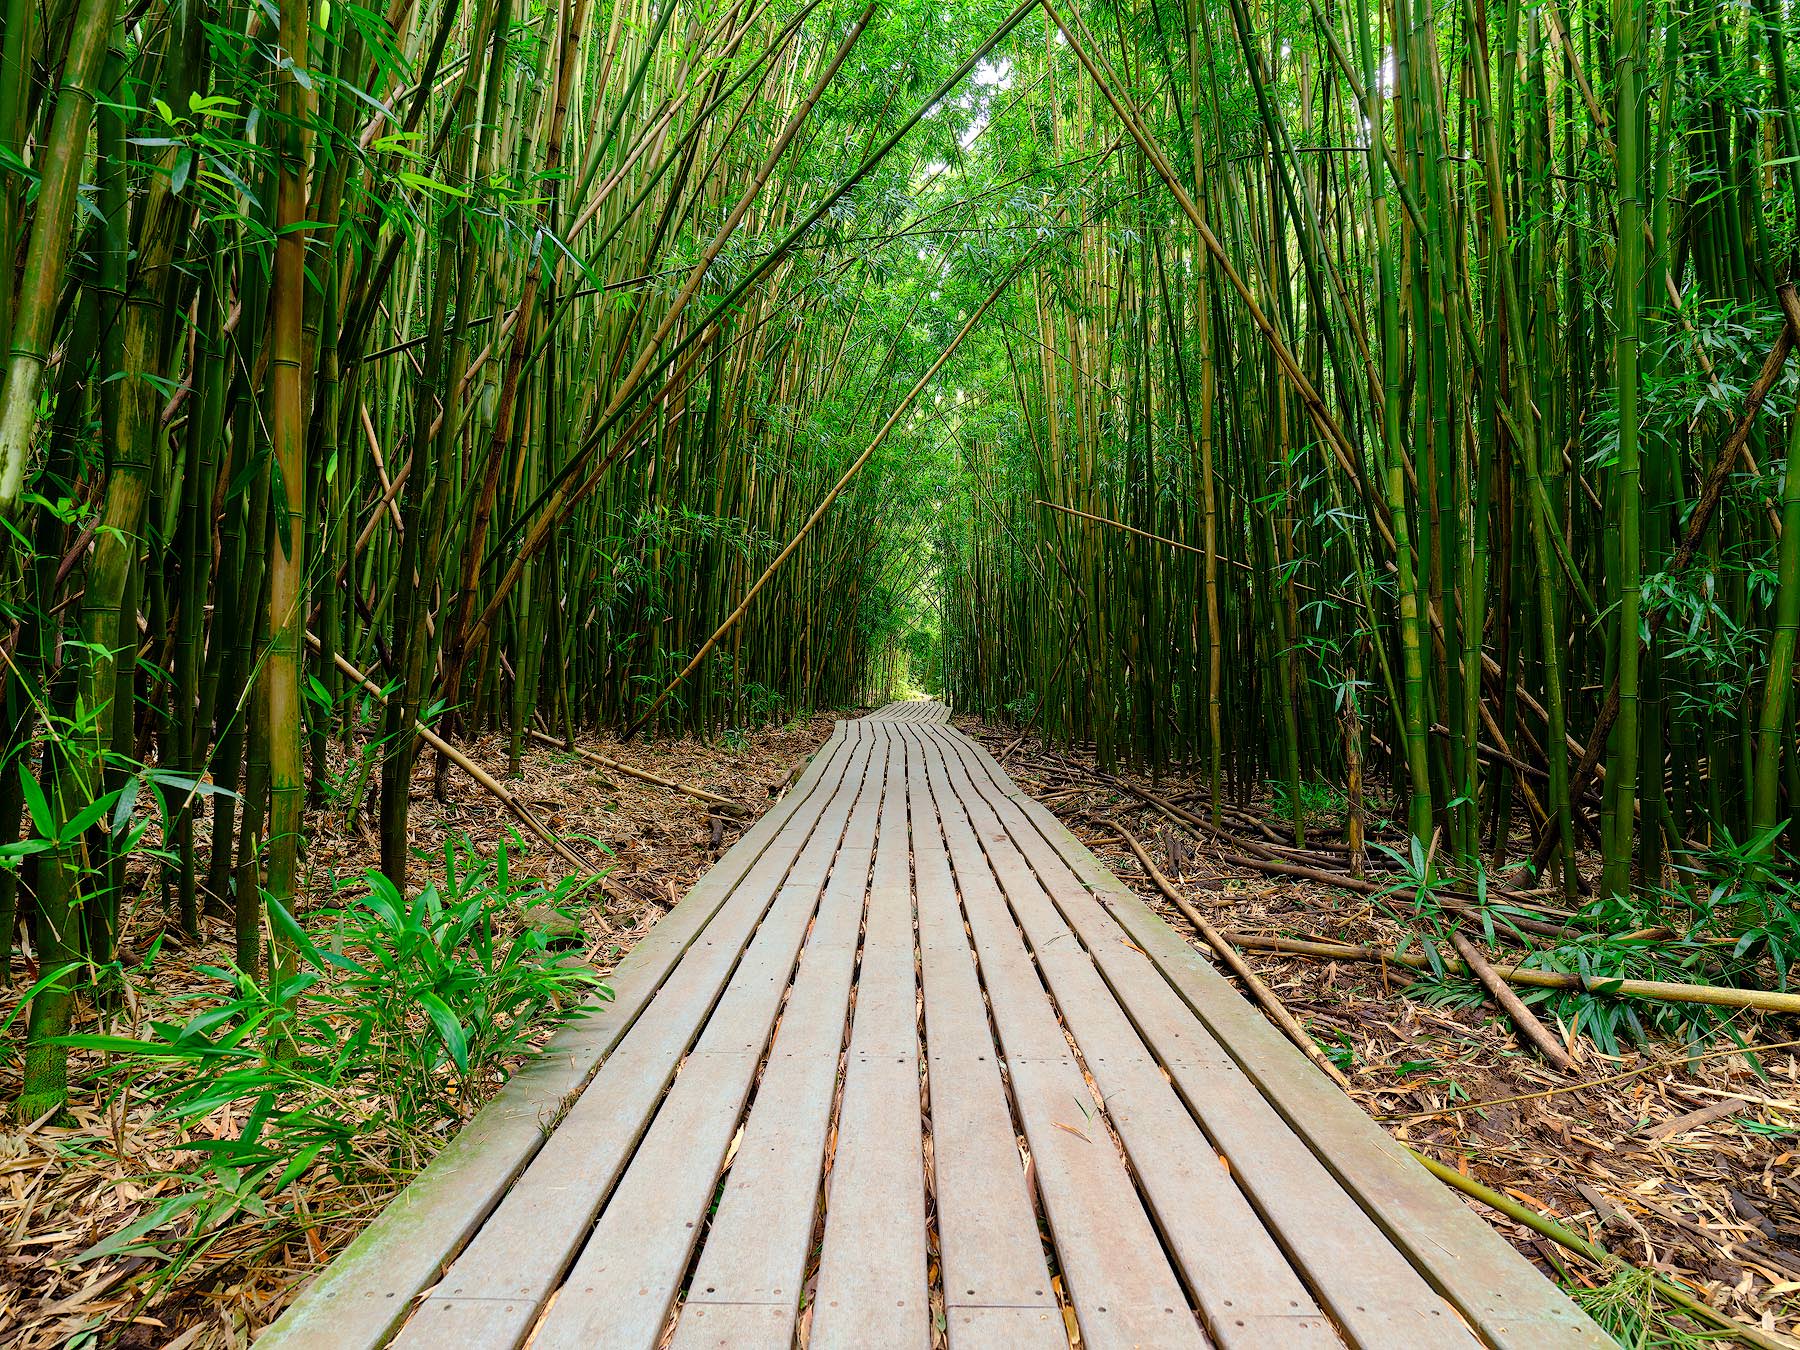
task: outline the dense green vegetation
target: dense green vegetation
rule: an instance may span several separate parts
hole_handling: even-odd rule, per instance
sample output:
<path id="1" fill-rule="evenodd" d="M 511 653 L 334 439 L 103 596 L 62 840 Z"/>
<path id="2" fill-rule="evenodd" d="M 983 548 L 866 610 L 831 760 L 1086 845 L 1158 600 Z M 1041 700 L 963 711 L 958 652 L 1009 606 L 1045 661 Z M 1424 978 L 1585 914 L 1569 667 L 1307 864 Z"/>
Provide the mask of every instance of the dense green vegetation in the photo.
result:
<path id="1" fill-rule="evenodd" d="M 288 911 L 304 888 L 306 803 L 372 812 L 394 893 L 408 895 L 410 788 L 426 745 L 442 783 L 459 737 L 588 727 L 698 734 L 920 687 L 1113 761 L 1198 772 L 1212 815 L 1275 782 L 1304 845 L 1306 798 L 1335 783 L 1353 854 L 1390 801 L 1419 888 L 1529 861 L 1618 931 L 1667 924 L 1683 978 L 1782 980 L 1796 939 L 1791 876 L 1800 812 L 1794 650 L 1800 619 L 1800 419 L 1794 416 L 1800 128 L 1789 84 L 1800 20 L 1782 0 L 1728 9 L 1655 0 L 1274 0 L 960 6 L 468 0 L 182 4 L 10 0 L 0 41 L 0 323 L 11 336 L 0 410 L 6 760 L 0 779 L 0 965 L 30 931 L 25 1118 L 63 1101 L 68 1030 L 110 997 L 122 907 L 142 901 L 191 934 L 208 906 L 235 916 L 238 967 L 283 1005 L 305 977 Z"/>

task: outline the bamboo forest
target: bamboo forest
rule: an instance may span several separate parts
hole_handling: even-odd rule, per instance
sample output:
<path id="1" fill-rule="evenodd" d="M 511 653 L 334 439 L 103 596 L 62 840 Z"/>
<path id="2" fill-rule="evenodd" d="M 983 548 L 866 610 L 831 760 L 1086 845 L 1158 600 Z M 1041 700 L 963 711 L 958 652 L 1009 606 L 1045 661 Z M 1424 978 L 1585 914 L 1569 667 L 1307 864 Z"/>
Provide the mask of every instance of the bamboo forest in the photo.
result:
<path id="1" fill-rule="evenodd" d="M 938 806 L 996 1036 L 1012 1035 L 951 808 L 951 729 L 1071 830 L 1304 1064 L 1440 1175 L 1432 1180 L 1622 1345 L 1787 1344 L 1800 1328 L 1800 670 L 1800 5 L 1767 0 L 383 0 L 0 0 L 0 716 L 0 1341 L 23 1346 L 240 1346 L 259 1336 L 438 1152 L 477 1135 L 585 1022 L 649 1017 L 626 981 L 741 848 L 760 848 L 842 744 L 886 760 L 911 844 L 923 996 L 912 1051 L 938 1069 L 928 886 Z M 1068 1343 L 1109 1343 L 1019 1068 L 1006 1087 Z M 932 1344 L 1027 1344 L 957 1330 L 951 1165 L 926 1118 Z M 1232 1345 L 1125 1122 L 1108 1120 L 1198 1331 Z M 788 1344 L 866 1344 L 830 1315 L 838 1192 L 823 1203 Z M 1245 1191 L 1346 1344 L 1427 1344 L 1360 1332 L 1251 1176 Z M 681 1333 L 713 1247 L 686 1233 L 658 1327 Z M 1043 986 L 1107 1111 L 1103 1065 L 1041 949 Z M 856 1052 L 846 1051 L 832 1135 L 820 1185 L 851 1166 Z M 850 1013 L 876 1006 L 878 851 Z M 602 1050 L 582 1102 L 629 1097 Z M 1478 1343 L 1507 1343 L 1426 1272 Z M 1106 975 L 1158 1060 L 1174 1072 L 1120 976 Z M 460 1229 L 469 1240 L 529 1151 Z M 746 1166 L 733 1141 L 701 1188 Z"/>

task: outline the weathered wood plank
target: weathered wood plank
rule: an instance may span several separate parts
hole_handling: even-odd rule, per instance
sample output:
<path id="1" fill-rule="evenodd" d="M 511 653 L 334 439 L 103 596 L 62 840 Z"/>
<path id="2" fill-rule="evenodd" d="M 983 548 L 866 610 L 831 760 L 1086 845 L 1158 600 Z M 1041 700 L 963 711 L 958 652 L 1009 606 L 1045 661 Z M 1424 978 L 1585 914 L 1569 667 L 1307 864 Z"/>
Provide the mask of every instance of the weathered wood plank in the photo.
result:
<path id="1" fill-rule="evenodd" d="M 1006 1060 L 1014 1098 L 1032 1155 L 1057 1257 L 1086 1343 L 1098 1347 L 1206 1345 L 1208 1341 L 1193 1313 L 1088 1087 L 967 817 L 951 789 L 940 759 L 927 755 L 928 780 Z"/>
<path id="2" fill-rule="evenodd" d="M 407 1313 L 413 1300 L 460 1251 L 544 1143 L 547 1134 L 635 1022 L 697 936 L 752 866 L 765 855 L 791 820 L 841 776 L 855 731 L 841 721 L 790 790 L 773 805 L 621 962 L 608 981 L 614 997 L 591 1005 L 589 1015 L 563 1029 L 452 1139 L 425 1170 L 307 1288 L 257 1343 L 283 1350 L 359 1350 L 384 1344 Z"/>
<path id="3" fill-rule="evenodd" d="M 790 818 L 771 850 L 752 867 L 533 1162 L 400 1333 L 398 1344 L 422 1347 L 511 1345 L 522 1339 L 589 1232 L 595 1216 L 635 1148 L 677 1066 L 708 1017 L 780 885 L 822 821 L 841 820 L 859 789 L 874 738 L 859 730 L 839 779 L 819 810 Z"/>
<path id="4" fill-rule="evenodd" d="M 836 1150 L 830 1179 L 823 1244 L 810 1343 L 816 1349 L 893 1347 L 911 1350 L 930 1345 L 931 1335 L 925 1236 L 925 1196 L 917 1025 L 913 911 L 904 754 L 893 753 L 889 760 L 870 890 Z M 889 744 L 898 744 L 898 732 L 884 726 L 882 734 Z"/>
<path id="5" fill-rule="evenodd" d="M 885 769 L 878 752 L 865 790 L 853 810 L 785 1008 L 758 1091 L 683 1306 L 675 1340 L 677 1346 L 716 1345 L 723 1327 L 741 1327 L 786 1345 L 791 1337 L 814 1222 L 821 1169 L 836 1081 Z M 777 1316 L 751 1312 L 761 1304 Z M 734 1312 L 710 1307 L 730 1304 Z"/>
<path id="6" fill-rule="evenodd" d="M 768 1303 L 737 1304 L 715 1303 L 685 1305 L 678 1331 L 680 1343 L 696 1350 L 789 1350 L 793 1343 L 795 1317 L 791 1309 Z"/>
<path id="7" fill-rule="evenodd" d="M 913 843 L 939 1235 L 948 1333 L 952 1347 L 1004 1344 L 1020 1347 L 1066 1345 L 1066 1337 L 1038 1230 L 1038 1221 L 1017 1145 L 1014 1124 L 942 836 L 935 827 L 935 807 L 924 772 L 923 751 L 916 737 L 907 737 L 909 810 L 914 821 Z"/>
<path id="8" fill-rule="evenodd" d="M 1037 963 L 1104 1101 L 1157 1223 L 1215 1340 L 1224 1345 L 1337 1345 L 1340 1340 L 1276 1239 L 1239 1187 L 1240 1160 L 1228 1152 L 1229 1168 L 1164 1076 L 1162 1067 L 1138 1034 L 1077 935 L 1070 928 L 954 754 L 939 759 L 945 746 L 938 733 L 923 729 L 934 763 L 942 764 L 951 789 L 986 848 L 988 863 L 1037 958 Z M 1399 1269 L 1414 1304 L 1437 1299 L 1371 1228 L 1375 1250 L 1363 1250 L 1348 1235 L 1344 1261 L 1384 1260 Z M 1300 1217 L 1322 1226 L 1346 1217 L 1367 1224 L 1359 1213 L 1338 1214 L 1325 1197 Z M 1313 1180 L 1304 1172 L 1294 1179 L 1297 1189 Z M 1256 1098 L 1271 1127 L 1280 1124 Z M 1430 1345 L 1430 1336 L 1407 1344 Z M 1454 1343 L 1471 1344 L 1465 1333 Z"/>
<path id="9" fill-rule="evenodd" d="M 967 762 L 981 766 L 997 793 L 1021 813 L 1013 839 L 1051 871 L 1059 859 L 1139 948 L 1286 1124 L 1381 1231 L 1491 1345 L 1528 1347 L 1605 1347 L 1612 1343 L 1569 1299 L 1480 1219 L 1420 1168 L 1390 1136 L 1314 1069 L 1215 969 L 1101 864 L 1048 810 L 1019 790 L 983 749 L 959 737 Z"/>

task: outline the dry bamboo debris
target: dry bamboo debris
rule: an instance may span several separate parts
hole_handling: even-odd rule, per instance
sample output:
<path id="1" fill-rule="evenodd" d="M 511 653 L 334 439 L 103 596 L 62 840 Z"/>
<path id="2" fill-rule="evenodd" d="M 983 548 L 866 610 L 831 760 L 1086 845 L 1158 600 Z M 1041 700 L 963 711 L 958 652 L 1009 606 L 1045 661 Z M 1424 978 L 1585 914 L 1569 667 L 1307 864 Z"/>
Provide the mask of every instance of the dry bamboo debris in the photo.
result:
<path id="1" fill-rule="evenodd" d="M 690 784 L 683 783 L 621 762 L 577 744 L 572 750 L 578 757 L 599 767 L 680 793 L 710 804 L 731 816 L 749 816 L 753 809 L 745 803 Z M 551 748 L 567 751 L 569 747 L 563 741 L 532 728 L 529 734 L 534 741 Z"/>
<path id="2" fill-rule="evenodd" d="M 1348 858 L 1320 856 L 1316 845 L 1304 850 L 1277 843 L 1257 843 L 1233 834 L 1155 794 L 1115 779 L 1114 783 L 1178 822 L 1209 836 L 1222 846 L 1221 858 L 1227 862 L 1272 874 L 1313 881 L 1363 895 L 1375 896 L 1395 893 L 1393 886 L 1348 873 Z M 1503 925 L 1496 925 L 1497 934 L 1509 928 L 1549 938 L 1567 937 L 1572 931 L 1564 925 L 1536 920 L 1524 915 L 1508 914 Z M 1434 892 L 1435 901 L 1451 912 L 1466 916 L 1477 912 L 1473 895 L 1440 888 Z M 1509 907 L 1538 907 L 1530 896 L 1498 887 L 1489 887 L 1488 896 L 1504 901 Z M 1271 837 L 1275 833 L 1259 822 Z"/>

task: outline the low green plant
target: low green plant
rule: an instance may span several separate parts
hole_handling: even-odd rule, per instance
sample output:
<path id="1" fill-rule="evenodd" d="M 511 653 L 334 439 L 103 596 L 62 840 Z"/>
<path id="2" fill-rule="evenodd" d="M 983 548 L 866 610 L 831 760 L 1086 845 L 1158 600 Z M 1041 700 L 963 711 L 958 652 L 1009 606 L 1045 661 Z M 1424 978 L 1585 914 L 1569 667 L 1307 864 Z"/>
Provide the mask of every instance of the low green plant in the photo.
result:
<path id="1" fill-rule="evenodd" d="M 1347 799 L 1343 790 L 1335 784 L 1323 779 L 1302 779 L 1298 786 L 1298 805 L 1304 819 L 1310 822 L 1316 818 L 1340 819 L 1347 807 Z M 1271 814 L 1286 819 L 1295 815 L 1294 794 L 1286 781 L 1271 778 L 1267 783 L 1271 796 Z"/>
<path id="2" fill-rule="evenodd" d="M 280 905 L 270 905 L 271 924 L 293 957 L 292 970 L 267 987 L 234 967 L 200 966 L 210 986 L 171 1001 L 194 1006 L 185 1020 L 152 1020 L 144 1036 L 74 1035 L 65 1043 L 107 1057 L 95 1076 L 189 1135 L 179 1148 L 190 1158 L 170 1196 L 142 1218 L 80 1254 L 78 1262 L 129 1252 L 162 1262 L 157 1281 L 170 1281 L 244 1217 L 279 1232 L 294 1215 L 290 1185 L 322 1168 L 339 1180 L 417 1164 L 447 1123 L 459 1120 L 548 1029 L 584 1014 L 586 995 L 611 996 L 595 974 L 558 958 L 540 929 L 509 930 L 509 914 L 523 902 L 564 907 L 597 879 L 580 877 L 548 886 L 514 877 L 505 845 L 489 861 L 463 839 L 445 844 L 443 880 L 405 898 L 378 872 L 367 873 L 361 893 L 322 913 L 304 930 Z M 197 1128 L 205 1121 L 219 1131 L 216 1139 Z"/>
<path id="3" fill-rule="evenodd" d="M 1691 1331 L 1674 1321 L 1670 1307 L 1657 1292 L 1651 1274 L 1621 1262 L 1609 1267 L 1606 1280 L 1596 1287 L 1569 1286 L 1571 1297 L 1621 1346 L 1633 1350 L 1695 1350 L 1716 1343 L 1718 1338 Z"/>

